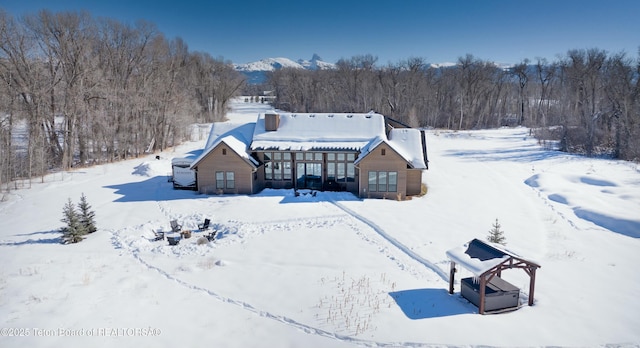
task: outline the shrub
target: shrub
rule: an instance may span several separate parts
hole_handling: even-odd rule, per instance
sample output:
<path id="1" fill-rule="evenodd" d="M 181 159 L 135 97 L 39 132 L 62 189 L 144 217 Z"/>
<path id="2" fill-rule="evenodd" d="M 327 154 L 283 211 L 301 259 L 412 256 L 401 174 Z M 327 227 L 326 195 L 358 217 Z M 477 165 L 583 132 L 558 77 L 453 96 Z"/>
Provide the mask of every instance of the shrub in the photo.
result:
<path id="1" fill-rule="evenodd" d="M 91 206 L 87 203 L 86 197 L 83 192 L 80 199 L 80 203 L 78 204 L 79 212 L 80 222 L 85 228 L 87 233 L 94 233 L 97 229 L 95 223 L 95 212 L 91 210 Z"/>
<path id="2" fill-rule="evenodd" d="M 63 235 L 62 240 L 64 244 L 77 243 L 83 240 L 84 235 L 95 232 L 97 229 L 95 223 L 95 212 L 91 210 L 91 207 L 88 203 L 84 194 L 82 194 L 80 203 L 78 205 L 79 212 L 76 208 L 70 198 L 68 200 L 63 209 L 63 218 L 60 220 L 67 225 L 59 229 Z"/>
<path id="3" fill-rule="evenodd" d="M 499 244 L 506 245 L 506 239 L 497 218 L 496 217 L 495 223 L 492 225 L 493 227 L 489 232 L 487 239 L 490 242 Z"/>
<path id="4" fill-rule="evenodd" d="M 67 202 L 63 208 L 63 217 L 61 221 L 67 224 L 59 230 L 63 233 L 62 239 L 64 244 L 76 243 L 82 241 L 83 237 L 86 233 L 86 229 L 84 227 L 80 222 L 80 218 L 78 213 L 75 209 L 75 207 L 70 198 L 69 198 Z"/>

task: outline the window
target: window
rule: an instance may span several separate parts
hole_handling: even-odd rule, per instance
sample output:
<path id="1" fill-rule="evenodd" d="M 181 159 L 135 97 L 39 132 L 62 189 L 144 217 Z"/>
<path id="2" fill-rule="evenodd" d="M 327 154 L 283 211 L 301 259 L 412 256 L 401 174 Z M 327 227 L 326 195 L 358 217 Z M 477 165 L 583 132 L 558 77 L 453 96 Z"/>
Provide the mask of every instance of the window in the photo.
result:
<path id="1" fill-rule="evenodd" d="M 219 189 L 223 189 L 225 185 L 224 182 L 224 172 L 216 172 L 216 188 Z"/>
<path id="2" fill-rule="evenodd" d="M 387 192 L 387 172 L 378 172 L 378 186 L 377 191 L 382 192 Z"/>
<path id="3" fill-rule="evenodd" d="M 345 180 L 345 163 L 341 162 L 338 162 L 337 165 L 337 181 L 344 182 Z"/>
<path id="4" fill-rule="evenodd" d="M 235 187 L 235 173 L 233 172 L 222 172 L 220 171 L 215 173 L 216 179 L 216 188 L 219 189 L 234 189 Z"/>
<path id="5" fill-rule="evenodd" d="M 276 180 L 282 180 L 282 169 L 281 162 L 273 162 L 272 170 L 273 172 L 273 179 Z"/>
<path id="6" fill-rule="evenodd" d="M 336 181 L 336 164 L 333 162 L 327 162 L 327 180 L 330 181 Z"/>
<path id="7" fill-rule="evenodd" d="M 338 182 L 355 182 L 355 168 L 354 164 L 355 158 L 355 153 L 327 153 L 327 180 L 332 180 Z"/>
<path id="8" fill-rule="evenodd" d="M 375 171 L 370 171 L 368 174 L 368 187 L 370 192 L 397 192 L 397 172 Z"/>
<path id="9" fill-rule="evenodd" d="M 397 192 L 397 172 L 388 172 L 388 191 L 391 192 Z"/>
<path id="10" fill-rule="evenodd" d="M 235 187 L 235 177 L 234 172 L 226 172 L 226 188 L 230 189 L 234 189 Z"/>
<path id="11" fill-rule="evenodd" d="M 384 149 L 381 149 L 381 156 L 385 156 L 386 154 L 386 149 L 382 148 Z"/>
<path id="12" fill-rule="evenodd" d="M 347 170 L 346 177 L 346 181 L 351 182 L 355 181 L 355 167 L 353 163 L 351 162 L 352 163 L 347 163 Z"/>
<path id="13" fill-rule="evenodd" d="M 291 180 L 292 178 L 292 165 L 290 161 L 286 162 L 283 162 L 283 180 Z"/>
<path id="14" fill-rule="evenodd" d="M 368 182 L 369 192 L 377 192 L 377 172 L 369 172 L 368 175 Z"/>
<path id="15" fill-rule="evenodd" d="M 292 154 L 288 152 L 265 152 L 263 158 L 264 158 L 264 162 L 265 180 L 292 180 Z"/>
<path id="16" fill-rule="evenodd" d="M 265 174 L 265 179 L 268 180 L 272 180 L 273 178 L 273 163 L 271 162 L 265 162 L 264 166 Z"/>
<path id="17" fill-rule="evenodd" d="M 222 150 L 222 155 L 227 155 L 227 150 L 228 149 L 224 148 Z"/>

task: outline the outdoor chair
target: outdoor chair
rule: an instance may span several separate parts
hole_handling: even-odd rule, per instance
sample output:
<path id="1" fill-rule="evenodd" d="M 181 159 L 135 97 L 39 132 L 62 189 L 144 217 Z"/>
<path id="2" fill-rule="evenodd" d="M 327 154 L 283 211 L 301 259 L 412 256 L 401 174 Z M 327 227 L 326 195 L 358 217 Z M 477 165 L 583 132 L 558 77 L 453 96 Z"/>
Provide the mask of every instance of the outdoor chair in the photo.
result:
<path id="1" fill-rule="evenodd" d="M 171 236 L 167 237 L 169 244 L 169 245 L 174 246 L 178 244 L 181 238 L 182 237 L 176 237 Z"/>
<path id="2" fill-rule="evenodd" d="M 157 241 L 164 240 L 164 232 L 159 232 L 153 231 L 154 235 L 153 241 Z"/>
<path id="3" fill-rule="evenodd" d="M 213 241 L 215 238 L 216 232 L 218 231 L 214 230 L 212 231 L 208 234 L 205 236 L 209 242 Z"/>
<path id="4" fill-rule="evenodd" d="M 182 225 L 178 224 L 177 220 L 172 220 L 170 221 L 172 232 L 180 232 L 182 228 Z"/>
<path id="5" fill-rule="evenodd" d="M 206 218 L 202 224 L 198 224 L 198 227 L 199 231 L 204 231 L 208 229 L 210 224 L 210 219 Z"/>

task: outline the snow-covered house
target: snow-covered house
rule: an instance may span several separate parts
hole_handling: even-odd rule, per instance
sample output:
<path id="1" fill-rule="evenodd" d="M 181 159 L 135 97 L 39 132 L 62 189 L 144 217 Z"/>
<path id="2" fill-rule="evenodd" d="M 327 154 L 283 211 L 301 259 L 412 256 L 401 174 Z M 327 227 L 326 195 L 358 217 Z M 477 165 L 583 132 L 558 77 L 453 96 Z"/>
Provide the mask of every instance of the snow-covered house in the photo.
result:
<path id="1" fill-rule="evenodd" d="M 424 131 L 407 127 L 376 113 L 283 113 L 269 112 L 259 115 L 255 123 L 237 125 L 226 123 L 217 123 L 213 126 L 204 151 L 190 166 L 197 172 L 197 189 L 203 193 L 236 193 L 247 194 L 256 193 L 265 188 L 271 188 L 349 191 L 361 197 L 402 199 L 408 196 L 420 194 L 422 172 L 428 168 Z"/>

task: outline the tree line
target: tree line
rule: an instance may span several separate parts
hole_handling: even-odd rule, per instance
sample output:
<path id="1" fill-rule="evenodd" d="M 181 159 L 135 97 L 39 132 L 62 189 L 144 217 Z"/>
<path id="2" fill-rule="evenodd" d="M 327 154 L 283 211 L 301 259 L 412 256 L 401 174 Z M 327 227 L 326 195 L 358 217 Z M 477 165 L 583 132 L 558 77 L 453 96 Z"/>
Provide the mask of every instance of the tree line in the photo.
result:
<path id="1" fill-rule="evenodd" d="M 44 174 L 53 169 L 62 169 L 129 158 L 175 145 L 189 136 L 187 126 L 196 122 L 211 122 L 223 119 L 229 100 L 244 87 L 244 79 L 230 63 L 201 52 L 191 52 L 181 38 L 168 39 L 151 23 L 139 21 L 132 25 L 107 18 L 94 18 L 85 12 L 67 12 L 55 13 L 45 10 L 17 18 L 0 9 L 0 184 L 16 178 L 29 178 Z"/>
<path id="2" fill-rule="evenodd" d="M 176 145 L 189 136 L 188 125 L 197 122 L 210 122 L 223 120 L 229 100 L 246 86 L 244 78 L 228 62 L 201 52 L 191 52 L 181 38 L 168 39 L 151 23 L 140 21 L 130 24 L 107 18 L 94 18 L 84 12 L 53 13 L 47 10 L 17 18 L 0 9 L 0 185 L 16 178 L 30 178 L 55 170 L 125 159 Z M 267 85 L 251 88 L 275 91 L 275 108 L 296 112 L 366 112 L 373 110 L 415 127 L 431 127 L 458 130 L 522 124 L 536 130 L 540 139 L 558 139 L 563 150 L 592 154 L 607 153 L 621 159 L 640 160 L 640 60 L 630 58 L 624 53 L 614 54 L 595 48 L 569 51 L 556 61 L 550 62 L 544 59 L 526 60 L 506 69 L 467 53 L 451 66 L 433 66 L 420 57 L 380 66 L 373 55 L 360 55 L 338 61 L 335 69 L 312 71 L 286 68 L 269 73 Z"/>
<path id="3" fill-rule="evenodd" d="M 361 55 L 338 61 L 334 70 L 316 70 L 280 69 L 269 74 L 266 88 L 273 90 L 276 96 L 275 107 L 292 112 L 366 112 L 373 110 L 414 127 L 429 127 L 461 130 L 514 125 L 523 125 L 535 129 L 539 139 L 557 140 L 562 150 L 590 155 L 609 154 L 617 158 L 631 160 L 640 160 L 640 61 L 631 59 L 624 53 L 611 54 L 597 48 L 569 50 L 565 56 L 551 63 L 544 59 L 526 60 L 507 68 L 477 58 L 470 54 L 461 57 L 452 66 L 433 66 L 421 58 L 413 58 L 377 67 L 377 56 Z"/>

